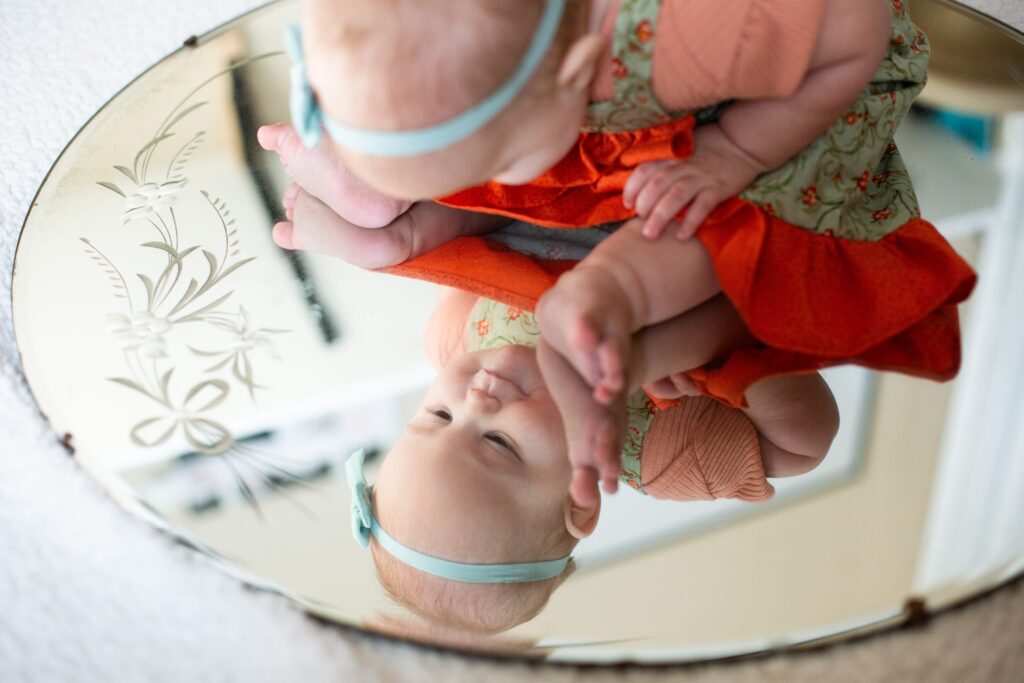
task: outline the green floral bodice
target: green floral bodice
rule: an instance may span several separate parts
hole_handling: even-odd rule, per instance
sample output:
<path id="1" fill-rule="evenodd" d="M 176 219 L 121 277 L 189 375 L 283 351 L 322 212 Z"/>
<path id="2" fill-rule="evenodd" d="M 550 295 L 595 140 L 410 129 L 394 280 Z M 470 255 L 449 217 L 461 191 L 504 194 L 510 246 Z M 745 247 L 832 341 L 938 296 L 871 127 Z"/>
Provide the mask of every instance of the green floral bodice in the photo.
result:
<path id="1" fill-rule="evenodd" d="M 889 51 L 871 83 L 841 117 L 811 144 L 784 165 L 757 178 L 740 196 L 791 224 L 824 236 L 865 241 L 876 241 L 920 215 L 916 194 L 892 135 L 925 84 L 930 45 L 925 35 L 911 22 L 906 0 L 889 0 L 893 19 Z M 592 132 L 617 132 L 655 126 L 694 113 L 699 124 L 715 121 L 727 102 L 698 112 L 671 112 L 662 107 L 654 95 L 651 76 L 660 0 L 621 0 L 612 42 L 614 97 L 609 101 L 592 103 L 583 129 Z"/>

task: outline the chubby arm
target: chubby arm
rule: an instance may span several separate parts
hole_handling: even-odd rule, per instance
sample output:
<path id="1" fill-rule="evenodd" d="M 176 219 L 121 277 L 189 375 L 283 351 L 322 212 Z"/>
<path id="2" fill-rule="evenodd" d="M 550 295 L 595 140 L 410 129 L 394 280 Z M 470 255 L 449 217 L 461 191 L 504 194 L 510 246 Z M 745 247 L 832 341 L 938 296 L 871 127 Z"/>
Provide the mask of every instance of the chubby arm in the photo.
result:
<path id="1" fill-rule="evenodd" d="M 689 207 L 676 236 L 689 239 L 716 205 L 744 190 L 758 175 L 782 165 L 823 133 L 843 112 L 871 80 L 885 54 L 891 30 L 891 15 L 884 0 L 826 0 L 822 23 L 807 74 L 796 92 L 787 98 L 739 100 L 728 107 L 717 124 L 699 127 L 695 133 L 695 154 L 687 160 L 650 162 L 636 168 L 624 190 L 624 203 L 646 219 L 642 232 L 649 237 L 657 237 L 684 207 Z"/>
<path id="2" fill-rule="evenodd" d="M 767 378 L 751 386 L 746 393 L 748 407 L 744 411 L 758 431 L 766 473 L 770 477 L 787 477 L 805 473 L 817 466 L 828 452 L 838 430 L 840 417 L 834 396 L 819 373 L 803 375 L 792 375 Z"/>
<path id="3" fill-rule="evenodd" d="M 883 0 L 828 0 L 809 71 L 799 89 L 790 98 L 738 101 L 726 110 L 719 123 L 723 133 L 748 155 L 756 168 L 765 171 L 775 168 L 794 156 L 827 129 L 857 97 L 877 71 L 886 50 L 891 29 L 891 13 Z"/>
<path id="4" fill-rule="evenodd" d="M 819 373 L 770 377 L 755 383 L 746 392 L 748 407 L 743 411 L 757 430 L 767 477 L 795 476 L 811 470 L 825 457 L 838 430 L 839 414 L 834 397 Z M 630 365 L 631 389 L 641 383 L 655 395 L 670 398 L 697 394 L 682 372 L 705 364 L 749 343 L 752 338 L 735 309 L 721 294 L 682 316 L 642 331 L 635 339 Z"/>

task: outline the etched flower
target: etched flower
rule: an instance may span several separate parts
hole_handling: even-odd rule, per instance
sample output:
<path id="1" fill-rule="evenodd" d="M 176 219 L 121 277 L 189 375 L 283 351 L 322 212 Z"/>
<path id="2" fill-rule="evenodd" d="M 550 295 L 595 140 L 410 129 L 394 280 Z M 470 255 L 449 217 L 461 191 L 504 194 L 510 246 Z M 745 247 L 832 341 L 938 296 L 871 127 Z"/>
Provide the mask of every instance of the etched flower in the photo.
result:
<path id="1" fill-rule="evenodd" d="M 643 19 L 637 26 L 635 33 L 637 40 L 641 43 L 645 43 L 649 41 L 653 35 L 652 25 L 648 19 Z"/>
<path id="2" fill-rule="evenodd" d="M 229 336 L 226 347 L 219 350 L 205 350 L 190 346 L 189 349 L 198 356 L 214 359 L 214 364 L 206 368 L 206 372 L 218 371 L 230 364 L 231 374 L 248 389 L 251 395 L 260 386 L 255 382 L 253 365 L 249 355 L 253 351 L 260 350 L 265 352 L 273 358 L 278 358 L 272 337 L 288 330 L 256 327 L 252 324 L 248 312 L 241 306 L 235 315 L 220 314 L 208 318 L 206 322 L 227 332 Z"/>
<path id="3" fill-rule="evenodd" d="M 112 314 L 108 316 L 108 329 L 114 334 L 116 343 L 124 350 L 137 350 L 145 356 L 152 358 L 165 357 L 167 344 L 165 336 L 172 328 L 172 324 L 168 320 L 154 316 L 149 310 L 128 315 Z"/>
<path id="4" fill-rule="evenodd" d="M 877 185 L 881 185 L 887 181 L 891 174 L 889 171 L 886 171 L 881 173 L 874 175 L 872 179 L 872 182 Z"/>
<path id="5" fill-rule="evenodd" d="M 489 333 L 490 329 L 490 322 L 487 318 L 483 318 L 478 321 L 477 326 L 477 330 L 478 336 L 483 337 Z"/>
<path id="6" fill-rule="evenodd" d="M 883 209 L 875 211 L 872 215 L 872 222 L 878 222 L 886 220 L 893 215 L 893 211 L 890 209 Z"/>
<path id="7" fill-rule="evenodd" d="M 126 197 L 125 210 L 122 215 L 122 221 L 125 225 L 133 221 L 147 218 L 154 215 L 161 209 L 173 206 L 179 193 L 183 190 L 187 182 L 184 178 L 160 183 L 150 182 L 137 186 L 134 192 Z"/>
<path id="8" fill-rule="evenodd" d="M 511 307 L 511 305 L 508 309 L 508 318 L 510 321 L 514 321 L 520 318 L 522 313 L 521 309 L 517 307 Z"/>
<path id="9" fill-rule="evenodd" d="M 848 112 L 844 117 L 844 121 L 849 125 L 855 125 L 859 117 L 858 113 L 852 112 Z"/>

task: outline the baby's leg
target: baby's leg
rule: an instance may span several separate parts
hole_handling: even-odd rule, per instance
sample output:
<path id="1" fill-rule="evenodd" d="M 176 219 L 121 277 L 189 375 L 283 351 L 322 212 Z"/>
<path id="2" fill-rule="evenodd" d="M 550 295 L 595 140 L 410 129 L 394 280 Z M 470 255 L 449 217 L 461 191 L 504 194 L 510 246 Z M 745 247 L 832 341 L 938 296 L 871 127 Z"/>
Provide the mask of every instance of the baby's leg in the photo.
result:
<path id="1" fill-rule="evenodd" d="M 389 225 L 399 216 L 410 208 L 412 202 L 390 198 L 368 187 L 348 171 L 337 155 L 332 145 L 325 142 L 313 149 L 306 149 L 291 125 L 285 124 L 275 124 L 261 127 L 257 133 L 258 141 L 263 148 L 277 153 L 287 172 L 304 191 L 318 199 L 352 225 L 367 228 L 381 228 Z"/>
<path id="2" fill-rule="evenodd" d="M 641 221 L 631 221 L 605 240 L 573 270 L 563 276 L 540 300 L 537 311 L 538 320 L 548 340 L 594 389 L 595 399 L 606 404 L 623 389 L 625 360 L 629 357 L 630 336 L 636 331 L 672 318 L 705 301 L 720 290 L 709 256 L 697 240 L 681 242 L 670 237 L 651 241 L 639 232 Z"/>
<path id="3" fill-rule="evenodd" d="M 451 209 L 431 202 L 418 202 L 383 228 L 369 230 L 349 222 L 320 200 L 293 184 L 285 191 L 284 202 L 287 220 L 274 226 L 273 239 L 281 248 L 306 250 L 331 255 L 363 268 L 374 269 L 395 265 L 420 255 L 458 236 L 485 233 L 495 229 L 500 218 Z"/>
<path id="4" fill-rule="evenodd" d="M 611 407 L 594 402 L 590 388 L 569 363 L 542 338 L 537 346 L 537 358 L 547 386 L 560 412 L 566 433 L 569 460 L 573 468 L 573 477 L 570 490 L 573 499 L 582 504 L 592 503 L 597 493 L 597 481 L 603 481 L 605 490 L 610 493 L 616 491 L 620 468 L 620 452 L 624 439 L 626 420 L 625 406 L 621 400 Z"/>

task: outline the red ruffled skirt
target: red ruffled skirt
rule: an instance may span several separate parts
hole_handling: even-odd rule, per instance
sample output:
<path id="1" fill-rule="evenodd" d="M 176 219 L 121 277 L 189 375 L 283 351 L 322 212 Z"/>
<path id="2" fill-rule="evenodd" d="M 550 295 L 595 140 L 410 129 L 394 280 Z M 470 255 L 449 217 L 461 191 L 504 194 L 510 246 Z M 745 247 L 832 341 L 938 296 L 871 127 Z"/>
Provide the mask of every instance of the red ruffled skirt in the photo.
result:
<path id="1" fill-rule="evenodd" d="M 735 197 L 719 206 L 696 233 L 710 255 L 723 290 L 759 343 L 735 352 L 715 366 L 696 369 L 689 374 L 703 392 L 731 406 L 742 406 L 746 387 L 765 377 L 850 363 L 937 380 L 949 380 L 958 372 L 961 356 L 957 305 L 970 296 L 977 275 L 928 221 L 913 219 L 876 241 L 857 241 L 818 234 L 783 221 L 755 204 Z M 638 131 L 582 135 L 576 147 L 554 169 L 527 186 L 507 186 L 491 183 L 447 196 L 440 203 L 464 209 L 499 214 L 548 227 L 576 228 L 629 220 L 636 214 L 622 205 L 622 189 L 635 166 L 647 161 L 687 157 L 693 151 L 692 118 Z M 530 310 L 571 262 L 545 261 L 504 249 L 482 238 L 460 238 L 389 272 L 450 285 Z"/>

